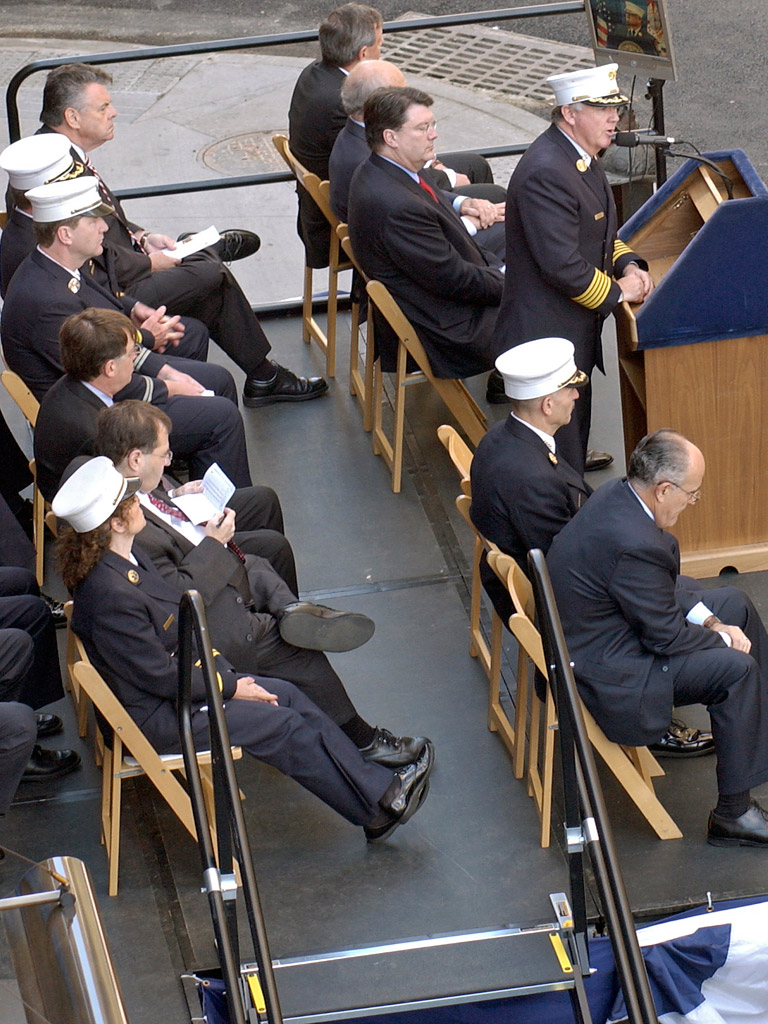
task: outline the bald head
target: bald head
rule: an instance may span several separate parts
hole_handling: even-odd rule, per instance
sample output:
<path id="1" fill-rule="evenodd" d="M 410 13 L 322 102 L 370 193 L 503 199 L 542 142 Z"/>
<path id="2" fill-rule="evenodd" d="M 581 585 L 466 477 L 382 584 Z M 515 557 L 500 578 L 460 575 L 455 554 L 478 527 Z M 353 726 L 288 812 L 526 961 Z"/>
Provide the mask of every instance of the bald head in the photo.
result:
<path id="1" fill-rule="evenodd" d="M 375 89 L 382 88 L 401 87 L 407 84 L 401 72 L 393 63 L 383 60 L 371 60 L 358 63 L 345 79 L 341 92 L 342 105 L 347 115 L 358 121 L 363 122 L 363 108 L 368 97 Z"/>

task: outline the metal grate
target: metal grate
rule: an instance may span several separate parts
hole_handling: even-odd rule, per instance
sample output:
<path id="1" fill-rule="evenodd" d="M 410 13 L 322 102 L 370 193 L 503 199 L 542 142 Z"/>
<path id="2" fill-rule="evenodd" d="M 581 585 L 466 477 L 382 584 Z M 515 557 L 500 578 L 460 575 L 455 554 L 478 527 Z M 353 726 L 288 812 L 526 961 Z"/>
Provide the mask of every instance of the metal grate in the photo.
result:
<path id="1" fill-rule="evenodd" d="M 399 66 L 404 73 L 446 81 L 458 86 L 482 90 L 502 100 L 530 108 L 550 107 L 553 95 L 545 80 L 549 75 L 594 65 L 593 51 L 588 48 L 481 26 L 461 26 L 430 29 L 387 36 L 383 56 Z M 424 16 L 410 11 L 399 21 Z"/>

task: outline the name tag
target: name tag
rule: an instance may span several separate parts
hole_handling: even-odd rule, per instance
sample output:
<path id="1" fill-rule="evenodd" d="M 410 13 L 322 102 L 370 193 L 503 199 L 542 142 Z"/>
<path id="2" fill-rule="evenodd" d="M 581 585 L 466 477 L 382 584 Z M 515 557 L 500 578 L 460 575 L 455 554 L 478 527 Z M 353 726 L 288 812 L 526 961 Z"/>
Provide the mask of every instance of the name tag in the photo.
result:
<path id="1" fill-rule="evenodd" d="M 604 218 L 606 214 L 602 211 L 594 215 L 594 219 L 597 221 Z"/>
<path id="2" fill-rule="evenodd" d="M 164 623 L 163 626 L 164 631 L 167 631 L 174 622 L 174 616 L 175 615 L 171 614 Z"/>

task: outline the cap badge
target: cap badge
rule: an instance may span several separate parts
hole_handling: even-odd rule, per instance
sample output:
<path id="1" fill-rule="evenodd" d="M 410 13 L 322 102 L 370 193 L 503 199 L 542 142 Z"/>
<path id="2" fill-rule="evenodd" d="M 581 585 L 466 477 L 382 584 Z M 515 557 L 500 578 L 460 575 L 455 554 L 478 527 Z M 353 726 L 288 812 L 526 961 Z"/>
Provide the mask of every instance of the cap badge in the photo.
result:
<path id="1" fill-rule="evenodd" d="M 80 289 L 80 281 L 76 278 L 72 277 L 68 282 L 67 288 L 72 292 L 76 294 Z"/>
<path id="2" fill-rule="evenodd" d="M 584 159 L 580 157 L 576 162 L 576 166 L 577 170 L 581 173 L 585 173 L 588 169 L 588 165 Z"/>
<path id="3" fill-rule="evenodd" d="M 558 466 L 558 460 L 556 456 L 552 451 L 548 451 L 548 457 L 553 466 Z"/>
<path id="4" fill-rule="evenodd" d="M 134 584 L 138 584 L 140 581 L 140 577 L 138 572 L 134 569 L 129 569 L 126 574 L 128 581 Z"/>

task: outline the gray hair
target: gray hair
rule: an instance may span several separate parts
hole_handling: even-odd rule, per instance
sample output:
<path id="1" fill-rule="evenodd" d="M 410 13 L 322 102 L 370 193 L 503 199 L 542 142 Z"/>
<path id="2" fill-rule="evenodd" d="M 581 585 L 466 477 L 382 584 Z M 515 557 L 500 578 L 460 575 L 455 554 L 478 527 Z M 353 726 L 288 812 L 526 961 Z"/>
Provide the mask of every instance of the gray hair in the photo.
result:
<path id="1" fill-rule="evenodd" d="M 562 113 L 562 105 L 558 105 L 553 107 L 550 113 L 550 120 L 552 123 L 559 124 L 564 120 Z M 582 110 L 585 104 L 582 102 L 575 102 L 577 103 L 563 104 L 568 106 L 573 110 L 578 111 Z"/>
<path id="2" fill-rule="evenodd" d="M 43 104 L 39 120 L 48 127 L 55 128 L 62 124 L 66 108 L 80 109 L 83 101 L 83 92 L 86 86 L 95 83 L 107 86 L 112 82 L 112 75 L 98 67 L 77 63 L 60 66 L 51 70 L 47 77 L 43 95 Z"/>
<path id="3" fill-rule="evenodd" d="M 348 3 L 330 13 L 319 27 L 319 41 L 323 61 L 336 67 L 345 67 L 356 60 L 361 48 L 375 44 L 377 33 L 383 24 L 381 14 L 374 8 L 355 3 Z"/>
<path id="4" fill-rule="evenodd" d="M 627 474 L 629 482 L 648 487 L 666 481 L 678 484 L 685 478 L 690 466 L 690 455 L 689 444 L 686 438 L 670 428 L 663 428 L 643 437 L 631 455 Z"/>

